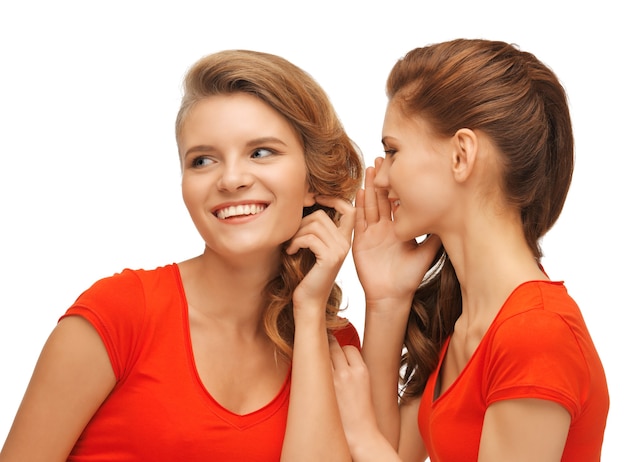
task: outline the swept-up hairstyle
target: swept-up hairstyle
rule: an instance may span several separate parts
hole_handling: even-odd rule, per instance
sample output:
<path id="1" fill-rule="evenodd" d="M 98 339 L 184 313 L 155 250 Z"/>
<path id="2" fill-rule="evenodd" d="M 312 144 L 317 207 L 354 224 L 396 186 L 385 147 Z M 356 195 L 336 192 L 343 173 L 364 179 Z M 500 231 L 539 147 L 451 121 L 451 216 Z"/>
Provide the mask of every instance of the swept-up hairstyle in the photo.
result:
<path id="1" fill-rule="evenodd" d="M 519 210 L 526 242 L 538 261 L 542 255 L 540 239 L 555 223 L 562 210 L 572 178 L 574 162 L 574 141 L 566 93 L 555 74 L 531 53 L 521 51 L 515 46 L 500 41 L 459 39 L 412 50 L 395 64 L 387 80 L 387 97 L 397 103 L 408 118 L 417 115 L 427 121 L 437 134 L 450 137 L 462 128 L 480 130 L 491 138 L 500 151 L 500 186 L 508 203 Z M 409 398 L 421 395 L 428 377 L 436 366 L 442 344 L 451 333 L 461 311 L 461 294 L 458 278 L 443 247 L 429 274 L 415 293 L 405 338 L 401 372 L 402 398 Z"/>
<path id="2" fill-rule="evenodd" d="M 243 93 L 255 96 L 281 114 L 293 127 L 299 135 L 303 146 L 309 184 L 312 192 L 352 201 L 362 182 L 363 164 L 360 153 L 346 133 L 327 95 L 316 81 L 305 71 L 283 58 L 271 54 L 247 50 L 226 50 L 203 57 L 189 69 L 184 80 L 184 92 L 175 125 L 177 141 L 180 147 L 180 135 L 187 116 L 192 108 L 200 101 L 210 96 Z M 283 252 L 279 274 L 265 286 L 266 309 L 263 317 L 266 332 L 281 354 L 289 358 L 292 354 L 294 331 L 292 296 L 295 288 L 315 263 L 315 257 L 309 249 L 302 249 L 296 255 L 290 256 Z M 334 283 L 326 307 L 327 328 L 331 330 L 344 325 L 346 321 L 338 316 L 342 298 L 341 288 Z M 324 209 L 336 223 L 340 218 L 334 209 Z"/>

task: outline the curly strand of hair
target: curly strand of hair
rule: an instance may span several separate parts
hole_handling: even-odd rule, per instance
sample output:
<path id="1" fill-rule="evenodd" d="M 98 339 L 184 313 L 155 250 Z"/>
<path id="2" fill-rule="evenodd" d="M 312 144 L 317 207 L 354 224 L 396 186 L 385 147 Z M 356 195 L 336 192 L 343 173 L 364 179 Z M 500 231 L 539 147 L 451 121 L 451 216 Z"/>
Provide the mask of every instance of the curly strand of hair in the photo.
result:
<path id="1" fill-rule="evenodd" d="M 400 382 L 402 386 L 401 400 L 405 401 L 421 395 L 431 372 L 436 368 L 441 348 L 445 340 L 453 331 L 455 322 L 461 312 L 460 295 L 460 286 L 453 267 L 443 247 L 431 266 L 429 273 L 415 293 L 407 326 L 404 345 L 405 351 L 401 360 L 402 364 Z"/>
<path id="2" fill-rule="evenodd" d="M 291 359 L 292 355 L 295 331 L 292 297 L 297 286 L 315 263 L 315 256 L 309 249 L 301 249 L 294 255 L 287 255 L 283 251 L 280 274 L 269 282 L 264 290 L 267 302 L 267 307 L 264 314 L 264 327 L 268 336 L 276 346 L 280 355 L 287 359 Z M 326 306 L 326 324 L 329 335 L 333 330 L 343 327 L 349 322 L 345 319 L 338 317 L 342 299 L 342 292 L 339 286 L 334 282 L 329 295 Z"/>

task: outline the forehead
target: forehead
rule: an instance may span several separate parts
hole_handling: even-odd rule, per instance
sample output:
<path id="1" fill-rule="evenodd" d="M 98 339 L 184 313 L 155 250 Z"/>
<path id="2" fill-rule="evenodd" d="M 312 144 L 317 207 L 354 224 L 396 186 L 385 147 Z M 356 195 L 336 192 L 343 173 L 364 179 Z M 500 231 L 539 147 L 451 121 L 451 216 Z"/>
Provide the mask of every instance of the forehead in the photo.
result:
<path id="1" fill-rule="evenodd" d="M 225 123 L 232 122 L 232 118 L 243 121 L 249 122 L 253 121 L 262 125 L 265 120 L 270 125 L 278 125 L 289 124 L 285 117 L 264 101 L 257 97 L 246 93 L 232 93 L 207 96 L 196 102 L 189 110 L 184 125 L 188 125 L 190 122 L 207 121 L 214 123 L 221 121 Z"/>
<path id="2" fill-rule="evenodd" d="M 203 98 L 194 104 L 188 112 L 182 124 L 179 142 L 181 146 L 196 142 L 200 138 L 229 139 L 235 138 L 248 139 L 262 137 L 276 137 L 289 144 L 294 143 L 300 144 L 300 136 L 292 125 L 281 113 L 259 98 L 246 93 L 234 93 L 223 95 L 214 95 Z"/>
<path id="3" fill-rule="evenodd" d="M 383 125 L 383 136 L 398 136 L 401 134 L 416 134 L 416 133 L 432 135 L 432 130 L 430 125 L 426 119 L 417 114 L 408 114 L 401 104 L 394 99 L 388 102 L 386 110 Z"/>

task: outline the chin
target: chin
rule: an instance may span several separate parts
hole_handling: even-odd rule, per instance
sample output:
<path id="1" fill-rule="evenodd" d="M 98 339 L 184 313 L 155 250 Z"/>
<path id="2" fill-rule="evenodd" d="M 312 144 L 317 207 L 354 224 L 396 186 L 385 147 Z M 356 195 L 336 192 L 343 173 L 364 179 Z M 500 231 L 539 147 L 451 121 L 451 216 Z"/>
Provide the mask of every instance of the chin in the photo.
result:
<path id="1" fill-rule="evenodd" d="M 396 236 L 400 241 L 407 242 L 412 240 L 416 240 L 419 242 L 423 241 L 428 234 L 420 231 L 417 232 L 413 230 L 408 230 L 400 228 L 402 227 L 394 226 L 394 232 Z"/>

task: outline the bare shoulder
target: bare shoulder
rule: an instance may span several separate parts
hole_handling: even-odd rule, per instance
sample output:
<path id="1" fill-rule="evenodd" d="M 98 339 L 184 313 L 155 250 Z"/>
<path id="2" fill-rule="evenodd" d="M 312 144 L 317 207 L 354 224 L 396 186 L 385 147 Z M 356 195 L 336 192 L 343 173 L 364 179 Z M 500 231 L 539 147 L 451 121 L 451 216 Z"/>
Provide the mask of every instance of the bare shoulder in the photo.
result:
<path id="1" fill-rule="evenodd" d="M 0 461 L 9 460 L 50 461 L 66 459 L 76 440 L 90 419 L 115 385 L 116 380 L 106 349 L 95 328 L 86 320 L 78 316 L 68 316 L 59 322 L 44 345 L 33 374 L 0 456 Z M 37 445 L 30 444 L 33 441 L 38 441 Z"/>

